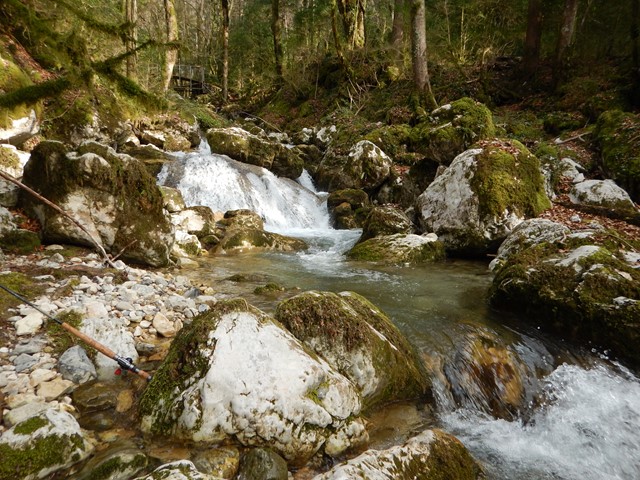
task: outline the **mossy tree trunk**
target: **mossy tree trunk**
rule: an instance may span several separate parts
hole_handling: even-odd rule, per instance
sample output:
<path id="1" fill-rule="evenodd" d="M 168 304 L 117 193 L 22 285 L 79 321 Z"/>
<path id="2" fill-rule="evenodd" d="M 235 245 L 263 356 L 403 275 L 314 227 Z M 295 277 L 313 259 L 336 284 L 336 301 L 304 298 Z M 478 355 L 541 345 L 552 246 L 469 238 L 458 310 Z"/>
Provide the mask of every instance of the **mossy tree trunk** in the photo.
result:
<path id="1" fill-rule="evenodd" d="M 332 35 L 334 40 L 334 44 L 337 56 L 342 66 L 345 67 L 346 65 L 344 57 L 344 53 L 338 27 L 338 8 L 336 0 L 332 0 L 331 13 Z"/>
<path id="2" fill-rule="evenodd" d="M 228 88 L 229 66 L 229 34 L 230 16 L 231 0 L 221 0 L 222 14 L 222 45 L 223 49 L 222 56 L 222 98 L 225 104 L 228 99 Z"/>
<path id="3" fill-rule="evenodd" d="M 365 47 L 365 24 L 366 0 L 337 0 L 337 4 L 342 20 L 344 34 L 347 40 L 348 48 L 352 50 Z"/>
<path id="4" fill-rule="evenodd" d="M 394 0 L 393 7 L 393 14 L 392 29 L 390 39 L 390 45 L 394 52 L 394 56 L 398 57 L 402 50 L 404 37 L 405 11 L 405 0 Z"/>
<path id="5" fill-rule="evenodd" d="M 430 109 L 434 108 L 437 104 L 431 87 L 428 69 L 427 60 L 426 23 L 425 0 L 412 0 L 411 6 L 412 58 L 414 87 L 423 100 L 426 102 L 426 106 Z"/>
<path id="6" fill-rule="evenodd" d="M 540 57 L 540 49 L 542 34 L 543 17 L 542 4 L 542 0 L 529 0 L 527 18 L 527 27 L 524 45 L 523 66 L 524 73 L 528 76 L 532 75 L 538 66 Z"/>
<path id="7" fill-rule="evenodd" d="M 556 48 L 554 65 L 553 80 L 554 87 L 556 87 L 565 79 L 567 74 L 569 50 L 573 42 L 577 16 L 579 0 L 566 0 L 565 4 Z"/>
<path id="8" fill-rule="evenodd" d="M 276 75 L 276 82 L 278 86 L 283 85 L 283 50 L 281 33 L 282 21 L 280 14 L 280 0 L 271 0 L 272 13 L 271 24 L 274 46 L 275 67 Z"/>
<path id="9" fill-rule="evenodd" d="M 168 91 L 170 84 L 174 66 L 177 60 L 178 52 L 178 48 L 177 43 L 179 39 L 178 24 L 174 0 L 164 0 L 165 18 L 166 36 L 168 45 L 165 53 L 163 74 L 162 91 L 164 92 Z"/>
<path id="10" fill-rule="evenodd" d="M 137 4 L 137 0 L 123 0 L 123 9 L 125 20 L 128 25 L 128 30 L 125 43 L 126 51 L 131 54 L 126 57 L 126 76 L 133 81 L 137 80 L 137 55 L 135 51 L 137 47 L 137 23 L 138 19 Z"/>

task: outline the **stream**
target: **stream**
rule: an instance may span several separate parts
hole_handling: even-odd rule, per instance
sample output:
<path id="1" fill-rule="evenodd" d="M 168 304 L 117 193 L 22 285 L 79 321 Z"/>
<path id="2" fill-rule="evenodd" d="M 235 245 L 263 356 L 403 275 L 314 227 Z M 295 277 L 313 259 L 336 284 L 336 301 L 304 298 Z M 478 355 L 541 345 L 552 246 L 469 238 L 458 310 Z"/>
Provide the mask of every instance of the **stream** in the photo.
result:
<path id="1" fill-rule="evenodd" d="M 214 285 L 220 296 L 242 296 L 257 307 L 271 314 L 280 300 L 306 290 L 357 291 L 384 311 L 420 352 L 431 370 L 434 400 L 431 405 L 396 406 L 376 416 L 374 423 L 388 434 L 378 437 L 372 433 L 372 447 L 384 448 L 426 428 L 439 427 L 457 436 L 483 465 L 490 479 L 640 479 L 640 380 L 637 375 L 601 354 L 570 347 L 557 339 L 547 338 L 515 315 L 493 311 L 487 305 L 487 292 L 492 280 L 485 262 L 454 260 L 423 266 L 385 266 L 348 261 L 342 255 L 359 239 L 360 231 L 331 230 L 324 194 L 316 192 L 307 173 L 296 182 L 276 177 L 268 171 L 215 155 L 202 146 L 201 151 L 184 155 L 160 172 L 159 183 L 180 189 L 188 206 L 207 205 L 217 212 L 249 207 L 264 218 L 266 230 L 305 239 L 311 248 L 298 254 L 266 253 L 201 257 L 199 267 L 185 271 L 196 282 Z M 478 345 L 482 345 L 503 369 L 483 370 L 476 361 Z M 286 290 L 277 296 L 257 295 L 252 290 L 271 282 L 281 284 Z M 515 385 L 520 393 L 518 403 L 506 401 Z M 245 281 L 237 282 L 230 278 L 241 273 Z"/>

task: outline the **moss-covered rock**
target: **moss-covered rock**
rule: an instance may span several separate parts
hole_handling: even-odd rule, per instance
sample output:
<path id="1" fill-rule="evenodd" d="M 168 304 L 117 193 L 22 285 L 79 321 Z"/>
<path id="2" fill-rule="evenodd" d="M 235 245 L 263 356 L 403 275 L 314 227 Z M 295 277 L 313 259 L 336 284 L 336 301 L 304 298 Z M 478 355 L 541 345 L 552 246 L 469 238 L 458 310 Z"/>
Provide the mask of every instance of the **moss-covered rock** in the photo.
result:
<path id="1" fill-rule="evenodd" d="M 346 189 L 334 191 L 330 193 L 327 199 L 327 206 L 331 216 L 334 227 L 340 229 L 347 229 L 360 228 L 369 209 L 370 203 L 368 196 L 363 190 L 355 189 Z"/>
<path id="2" fill-rule="evenodd" d="M 10 230 L 0 234 L 0 248 L 7 253 L 23 255 L 33 253 L 41 244 L 39 235 L 32 231 L 21 229 L 16 229 L 14 230 Z"/>
<path id="3" fill-rule="evenodd" d="M 63 143 L 44 141 L 35 148 L 24 170 L 23 182 L 57 205 L 82 224 L 106 250 L 122 254 L 122 259 L 154 266 L 168 265 L 170 251 L 174 238 L 173 226 L 164 212 L 162 196 L 153 178 L 140 162 L 126 155 L 118 154 L 111 148 L 94 142 L 85 143 L 75 152 L 68 152 Z M 53 243 L 57 242 L 93 246 L 87 235 L 66 217 L 24 193 L 20 200 L 21 206 L 41 222 L 43 241 Z"/>
<path id="4" fill-rule="evenodd" d="M 428 159 L 448 166 L 454 158 L 475 143 L 483 139 L 495 136 L 496 132 L 491 112 L 486 106 L 469 98 L 465 97 L 448 104 L 444 105 L 433 111 L 428 119 L 417 125 L 412 130 L 410 136 L 413 148 L 426 156 Z"/>
<path id="5" fill-rule="evenodd" d="M 263 446 L 273 449 L 293 464 L 302 464 L 322 448 L 327 454 L 336 455 L 368 439 L 363 422 L 360 418 L 361 399 L 353 384 L 307 349 L 278 323 L 262 312 L 250 306 L 242 299 L 218 302 L 210 311 L 195 318 L 192 323 L 181 330 L 173 342 L 165 359 L 142 395 L 139 406 L 142 429 L 147 433 L 177 440 L 190 440 L 204 445 L 230 439 L 247 446 Z"/>
<path id="6" fill-rule="evenodd" d="M 309 247 L 303 240 L 257 229 L 235 227 L 226 230 L 225 234 L 215 248 L 216 253 L 241 253 L 263 251 L 275 251 L 292 252 L 305 250 Z"/>
<path id="7" fill-rule="evenodd" d="M 525 219 L 537 216 L 551 205 L 546 193 L 538 159 L 517 141 L 497 140 L 478 142 L 477 147 L 467 151 L 457 157 L 448 169 L 433 182 L 418 199 L 419 220 L 424 231 L 436 233 L 446 246 L 447 250 L 459 255 L 480 255 L 494 251 L 512 229 Z"/>
<path id="8" fill-rule="evenodd" d="M 71 414 L 53 409 L 47 409 L 35 416 L 20 422 L 4 432 L 0 438 L 0 480 L 12 480 L 18 478 L 28 480 L 46 477 L 53 473 L 64 469 L 85 459 L 91 453 L 93 448 L 84 437 L 76 420 Z"/>
<path id="9" fill-rule="evenodd" d="M 271 171 L 276 175 L 294 179 L 298 178 L 302 173 L 304 163 L 297 151 L 279 143 L 266 140 L 237 127 L 231 128 L 215 128 L 207 131 L 206 137 L 213 152 L 226 155 L 235 160 L 263 167 Z"/>
<path id="10" fill-rule="evenodd" d="M 220 477 L 200 472 L 192 462 L 188 460 L 180 460 L 162 465 L 149 474 L 142 477 L 139 477 L 135 480 L 222 480 Z"/>
<path id="11" fill-rule="evenodd" d="M 616 218 L 630 218 L 637 217 L 640 222 L 640 213 L 626 191 L 621 188 L 612 180 L 585 180 L 585 181 L 574 184 L 569 193 L 569 198 L 571 203 L 583 209 L 594 211 L 598 213 Z"/>
<path id="12" fill-rule="evenodd" d="M 391 205 L 375 206 L 370 210 L 364 221 L 362 234 L 358 242 L 362 242 L 369 239 L 379 236 L 398 234 L 407 234 L 412 232 L 413 228 L 411 221 L 406 214 L 394 206 Z"/>
<path id="13" fill-rule="evenodd" d="M 408 341 L 384 313 L 360 295 L 350 292 L 335 293 L 310 291 L 301 294 L 279 303 L 274 316 L 298 338 L 353 382 L 361 393 L 367 408 L 396 401 L 417 398 L 427 393 L 430 387 L 421 361 Z"/>
<path id="14" fill-rule="evenodd" d="M 240 468 L 236 478 L 239 480 L 288 480 L 287 462 L 276 453 L 268 449 L 261 448 L 257 448 L 251 450 L 244 455 L 240 464 Z"/>
<path id="15" fill-rule="evenodd" d="M 148 460 L 144 452 L 138 448 L 133 442 L 125 441 L 117 441 L 90 459 L 77 476 L 78 480 L 123 480 L 132 478 L 147 466 Z"/>
<path id="16" fill-rule="evenodd" d="M 328 151 L 320 164 L 316 173 L 316 180 L 319 187 L 328 191 L 347 189 L 360 189 L 370 192 L 379 187 L 389 176 L 391 172 L 392 161 L 390 157 L 371 141 L 361 140 L 351 147 L 346 155 L 341 154 L 339 150 L 335 149 Z"/>
<path id="17" fill-rule="evenodd" d="M 446 256 L 444 244 L 437 240 L 437 236 L 433 234 L 420 235 L 412 234 L 395 234 L 393 235 L 381 235 L 356 244 L 345 256 L 352 260 L 366 261 L 397 265 L 412 265 L 428 263 L 444 260 Z"/>
<path id="18" fill-rule="evenodd" d="M 380 451 L 376 450 L 368 450 L 357 457 L 334 467 L 324 474 L 318 476 L 313 480 L 336 480 L 348 478 L 411 480 L 417 479 L 426 480 L 473 480 L 485 478 L 481 468 L 461 442 L 451 435 L 440 430 L 428 430 L 408 440 L 405 444 Z"/>
<path id="19" fill-rule="evenodd" d="M 607 176 L 615 181 L 627 191 L 635 202 L 640 202 L 640 115 L 614 110 L 603 113 L 598 119 L 594 132 L 594 140 L 600 149 L 602 166 Z"/>
<path id="20" fill-rule="evenodd" d="M 503 256 L 495 269 L 495 275 L 490 292 L 490 301 L 493 306 L 506 309 L 517 308 L 518 312 L 527 313 L 534 323 L 579 343 L 588 342 L 591 346 L 606 349 L 636 365 L 640 364 L 640 288 L 640 271 L 636 267 L 634 259 L 628 260 L 627 254 L 611 246 L 605 248 L 604 243 L 608 235 L 603 236 L 597 231 L 572 233 L 564 236 L 559 230 L 559 235 L 548 238 L 532 236 L 518 247 L 507 256 Z"/>

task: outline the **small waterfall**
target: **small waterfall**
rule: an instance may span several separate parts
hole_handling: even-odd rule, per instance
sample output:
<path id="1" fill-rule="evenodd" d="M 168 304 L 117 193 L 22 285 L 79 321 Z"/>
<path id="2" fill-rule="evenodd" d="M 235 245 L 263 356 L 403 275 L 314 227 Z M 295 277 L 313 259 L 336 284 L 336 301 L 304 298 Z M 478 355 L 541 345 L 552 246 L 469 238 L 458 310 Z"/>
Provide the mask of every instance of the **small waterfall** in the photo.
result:
<path id="1" fill-rule="evenodd" d="M 158 178 L 159 184 L 179 188 L 188 206 L 204 205 L 215 211 L 225 212 L 229 210 L 248 209 L 257 213 L 265 220 L 265 229 L 273 231 L 286 232 L 293 229 L 316 229 L 325 230 L 330 228 L 330 221 L 325 199 L 316 192 L 311 190 L 312 184 L 309 174 L 303 174 L 300 184 L 288 178 L 280 178 L 263 168 L 238 162 L 222 155 L 212 154 L 204 144 L 199 151 L 184 155 L 173 162 L 165 164 Z"/>

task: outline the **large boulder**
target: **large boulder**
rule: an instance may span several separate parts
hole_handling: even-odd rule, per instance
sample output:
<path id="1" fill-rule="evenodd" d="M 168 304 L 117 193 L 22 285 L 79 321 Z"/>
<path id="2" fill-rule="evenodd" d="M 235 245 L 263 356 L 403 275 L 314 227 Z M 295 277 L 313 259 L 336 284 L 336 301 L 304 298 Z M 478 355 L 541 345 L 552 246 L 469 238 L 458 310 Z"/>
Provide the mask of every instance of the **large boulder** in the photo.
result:
<path id="1" fill-rule="evenodd" d="M 327 207 L 331 215 L 333 226 L 338 229 L 352 229 L 362 227 L 363 221 L 370 206 L 370 202 L 367 194 L 363 190 L 357 189 L 346 189 L 342 190 L 337 190 L 330 193 L 327 198 Z"/>
<path id="2" fill-rule="evenodd" d="M 93 447 L 85 438 L 75 418 L 69 413 L 50 408 L 18 423 L 1 434 L 0 439 L 0 480 L 7 480 L 22 479 L 27 480 L 49 478 L 53 473 L 67 468 L 85 459 L 91 454 Z"/>
<path id="3" fill-rule="evenodd" d="M 482 469 L 461 442 L 451 435 L 439 430 L 427 430 L 410 439 L 402 445 L 392 447 L 386 450 L 368 450 L 357 457 L 337 465 L 325 473 L 317 476 L 312 480 L 338 480 L 362 478 L 374 480 L 438 480 L 442 479 L 461 480 L 472 480 L 484 478 Z"/>
<path id="4" fill-rule="evenodd" d="M 124 260 L 160 267 L 168 265 L 170 252 L 174 239 L 174 229 L 164 212 L 162 196 L 153 177 L 148 173 L 140 162 L 126 155 L 118 154 L 111 148 L 94 142 L 83 143 L 76 152 L 69 152 L 62 143 L 46 141 L 36 147 L 24 169 L 24 183 L 54 203 L 84 226 L 99 243 L 108 251 L 119 253 Z M 39 220 L 42 227 L 43 241 L 51 243 L 67 243 L 94 246 L 85 232 L 63 215 L 27 194 L 21 194 L 20 203 L 24 209 Z"/>
<path id="5" fill-rule="evenodd" d="M 368 439 L 361 416 L 361 397 L 352 383 L 307 349 L 292 335 L 266 314 L 250 306 L 242 299 L 218 303 L 208 312 L 197 317 L 180 332 L 172 344 L 166 358 L 142 396 L 139 409 L 143 431 L 175 440 L 186 440 L 204 444 L 233 439 L 246 446 L 265 446 L 273 449 L 294 465 L 303 463 L 321 449 L 327 454 L 336 455 Z"/>
<path id="6" fill-rule="evenodd" d="M 599 230 L 567 232 L 566 227 L 555 226 L 552 232 L 534 225 L 523 225 L 512 234 L 518 236 L 512 241 L 508 238 L 505 243 L 508 253 L 498 251 L 498 261 L 493 265 L 495 276 L 490 291 L 490 302 L 495 307 L 509 310 L 516 309 L 537 325 L 560 334 L 568 339 L 582 343 L 588 342 L 594 348 L 609 349 L 612 353 L 639 365 L 640 358 L 640 271 L 637 267 L 639 255 L 617 249 L 607 239 L 612 237 Z"/>
<path id="7" fill-rule="evenodd" d="M 214 128 L 207 131 L 206 136 L 212 152 L 229 156 L 233 159 L 241 162 L 259 166 L 268 169 L 278 176 L 296 179 L 303 173 L 303 162 L 296 150 L 280 143 L 267 140 L 237 127 L 230 128 Z"/>
<path id="8" fill-rule="evenodd" d="M 431 112 L 429 118 L 414 127 L 410 135 L 413 148 L 424 155 L 429 160 L 445 165 L 449 165 L 455 157 L 469 148 L 475 143 L 484 139 L 493 137 L 496 133 L 491 112 L 486 106 L 469 98 L 465 97 L 448 104 L 444 105 Z"/>
<path id="9" fill-rule="evenodd" d="M 545 192 L 543 179 L 538 159 L 516 140 L 496 140 L 479 142 L 476 148 L 471 149 L 458 156 L 446 170 L 418 197 L 417 204 L 420 224 L 424 231 L 436 233 L 450 252 L 460 255 L 473 256 L 494 252 L 514 227 L 527 218 L 535 217 L 551 205 Z"/>
<path id="10" fill-rule="evenodd" d="M 635 202 L 640 202 L 640 136 L 638 132 L 640 128 L 640 115 L 614 110 L 603 113 L 597 120 L 594 132 L 594 141 L 600 149 L 602 167 L 606 175 L 626 190 Z"/>
<path id="11" fill-rule="evenodd" d="M 375 144 L 366 140 L 361 140 L 351 147 L 346 155 L 339 154 L 339 150 L 331 150 L 327 152 L 316 173 L 316 180 L 320 188 L 330 191 L 348 189 L 360 189 L 370 192 L 381 186 L 391 173 L 392 159 Z"/>
<path id="12" fill-rule="evenodd" d="M 413 399 L 424 395 L 430 387 L 421 361 L 408 341 L 384 313 L 363 297 L 353 292 L 336 293 L 309 291 L 282 302 L 276 308 L 275 317 L 306 345 L 353 382 L 362 396 L 367 408 L 395 401 Z"/>
<path id="13" fill-rule="evenodd" d="M 614 217 L 631 218 L 635 216 L 640 217 L 640 212 L 626 191 L 620 187 L 612 180 L 585 180 L 585 181 L 574 184 L 569 193 L 569 198 L 571 203 L 581 208 Z"/>
<path id="14" fill-rule="evenodd" d="M 354 260 L 366 261 L 397 265 L 408 265 L 421 264 L 444 260 L 446 256 L 444 243 L 440 242 L 434 233 L 421 235 L 411 234 L 398 234 L 378 236 L 358 243 L 346 253 L 347 258 Z"/>

